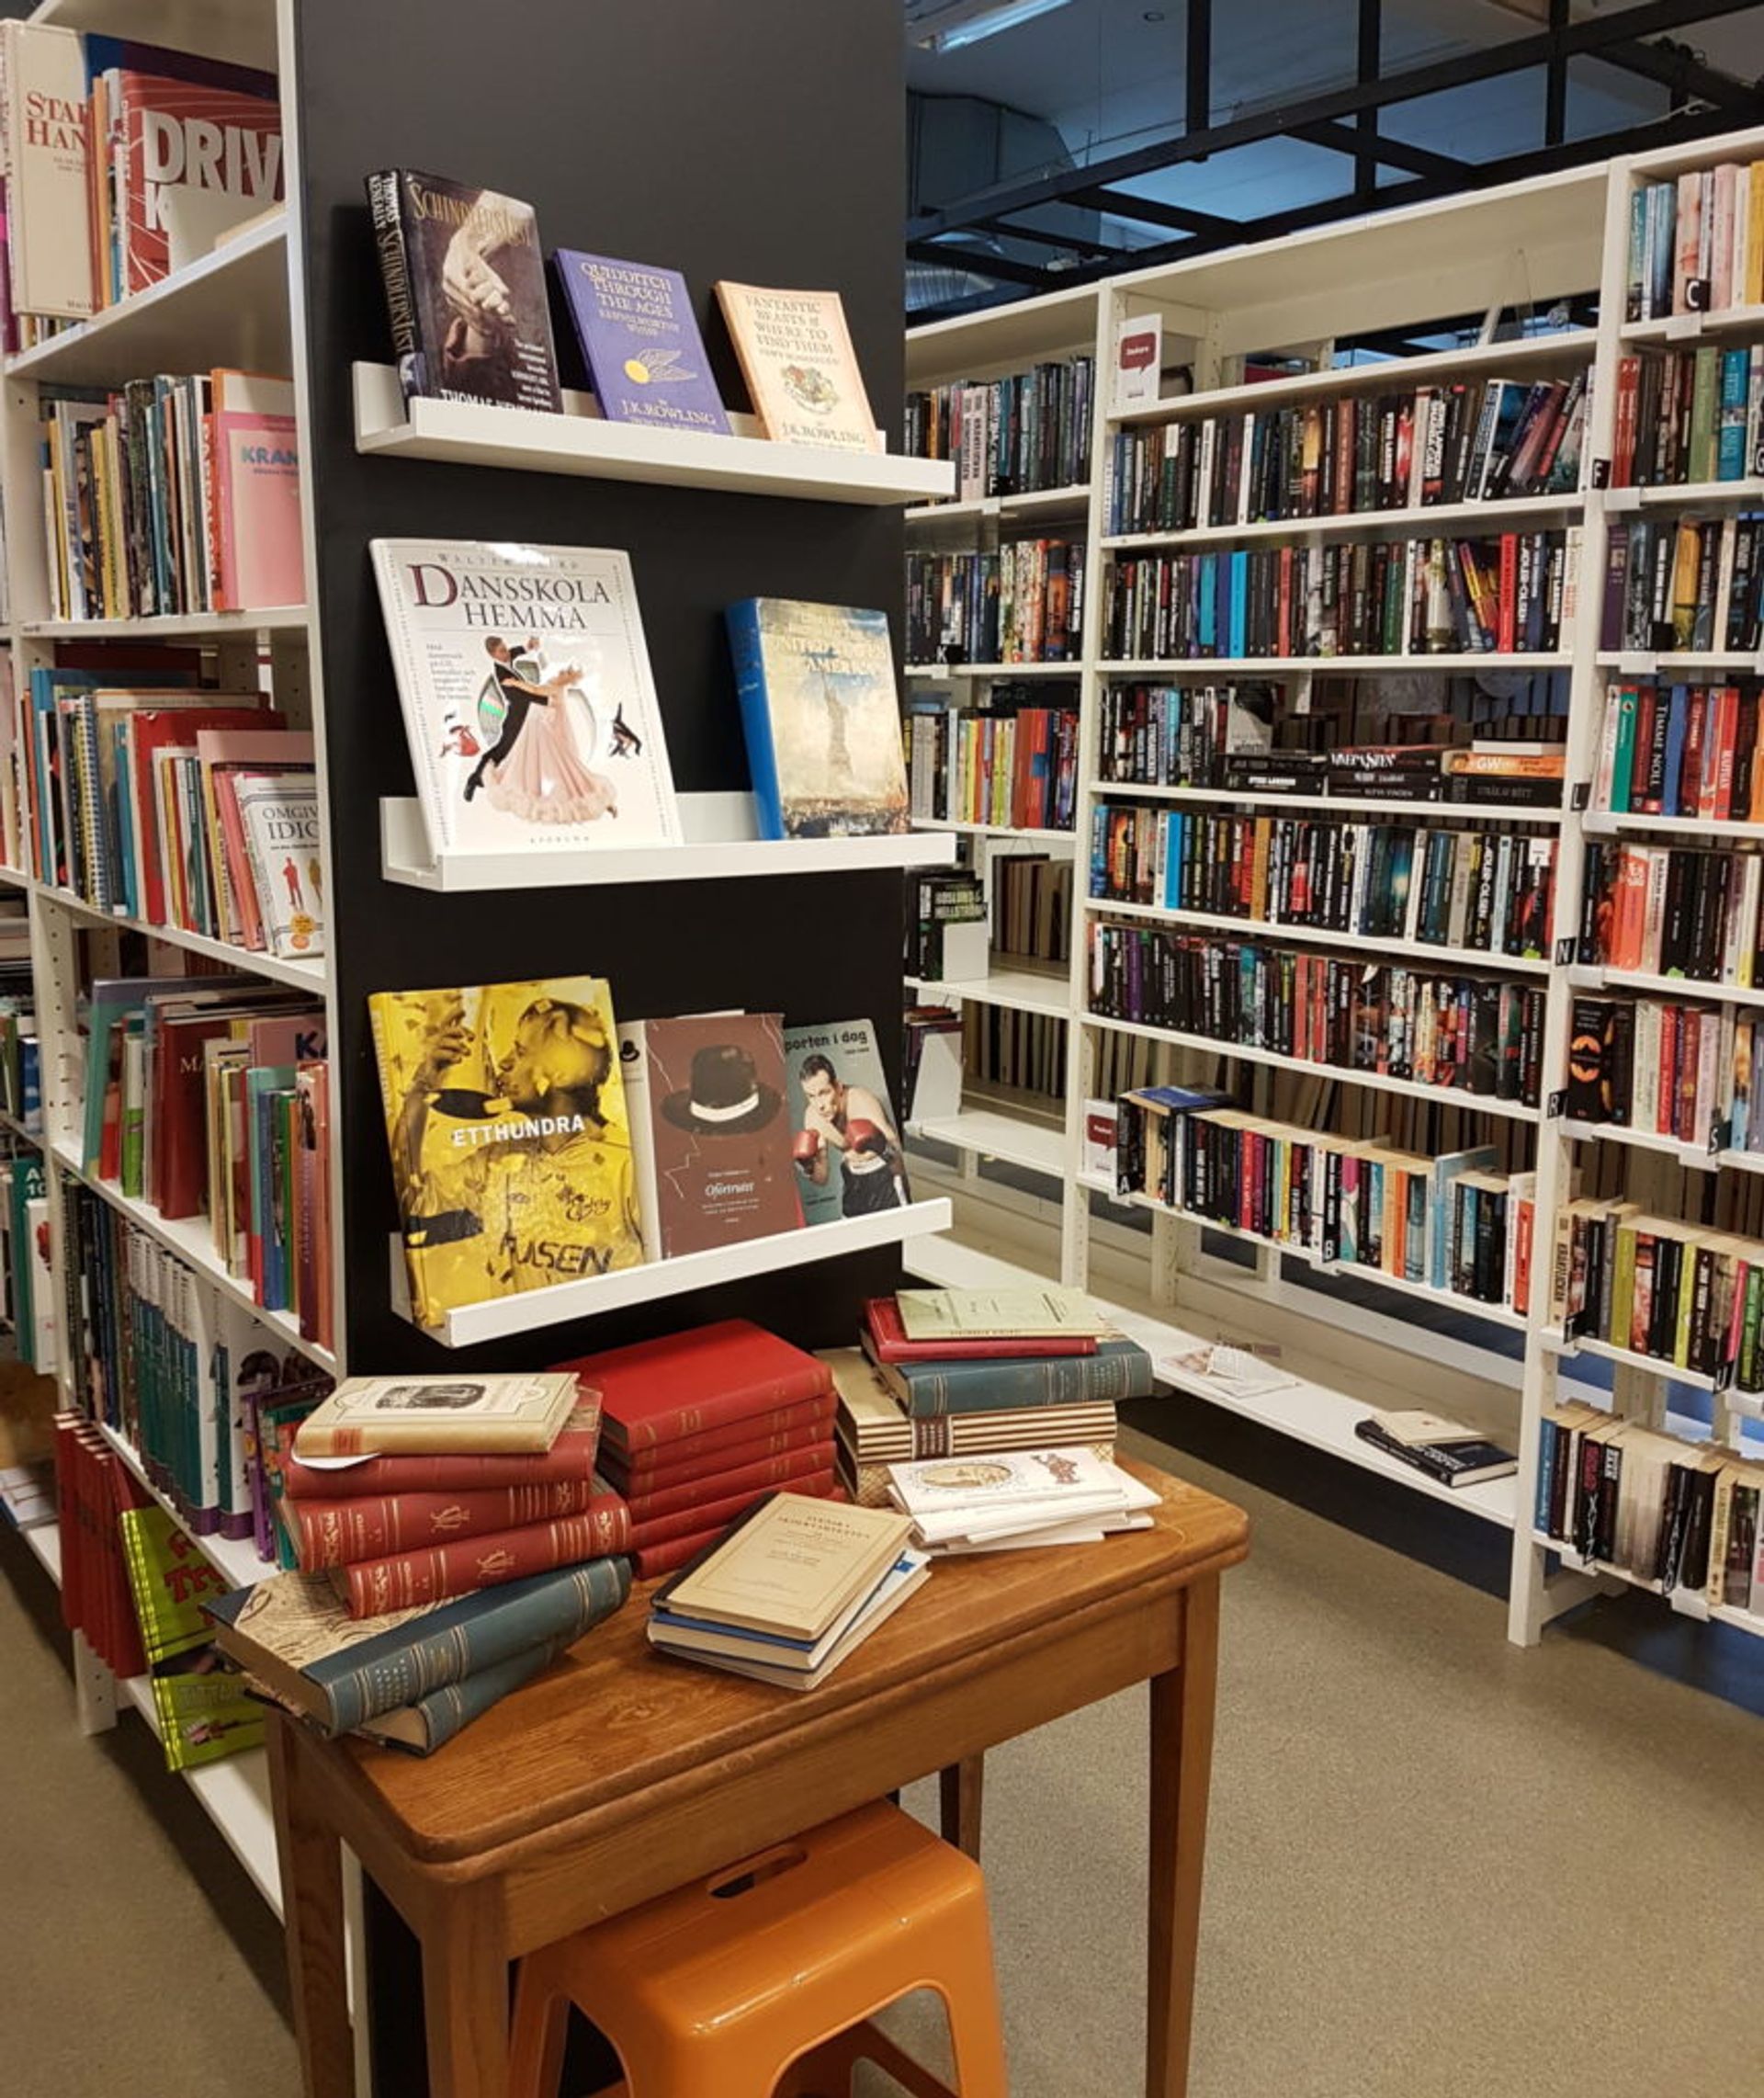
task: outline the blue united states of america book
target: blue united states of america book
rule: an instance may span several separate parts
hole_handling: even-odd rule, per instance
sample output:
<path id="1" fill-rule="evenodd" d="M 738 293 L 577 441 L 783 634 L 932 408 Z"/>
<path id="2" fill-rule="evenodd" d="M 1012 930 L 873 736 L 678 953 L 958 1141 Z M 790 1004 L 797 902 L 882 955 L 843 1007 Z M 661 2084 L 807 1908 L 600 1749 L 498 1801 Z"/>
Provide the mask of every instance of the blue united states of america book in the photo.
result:
<path id="1" fill-rule="evenodd" d="M 891 642 L 886 617 L 877 610 L 758 597 L 729 606 L 727 615 L 761 836 L 774 839 L 904 833 L 910 825 Z"/>
<path id="2" fill-rule="evenodd" d="M 379 539 L 372 553 L 423 811 L 433 851 L 543 852 L 679 843 L 679 823 L 662 728 L 628 557 L 623 550 L 468 541 Z"/>
<path id="3" fill-rule="evenodd" d="M 560 248 L 552 257 L 603 416 L 610 420 L 720 435 L 729 434 L 729 423 L 711 372 L 684 279 L 678 271 Z"/>

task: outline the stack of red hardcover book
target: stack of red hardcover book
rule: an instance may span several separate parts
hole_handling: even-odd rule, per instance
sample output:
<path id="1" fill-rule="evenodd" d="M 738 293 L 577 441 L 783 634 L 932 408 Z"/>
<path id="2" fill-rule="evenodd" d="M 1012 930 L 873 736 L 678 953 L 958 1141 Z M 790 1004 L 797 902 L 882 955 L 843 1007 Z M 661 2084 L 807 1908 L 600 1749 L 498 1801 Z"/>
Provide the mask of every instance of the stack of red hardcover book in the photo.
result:
<path id="1" fill-rule="evenodd" d="M 602 1435 L 599 1465 L 604 1480 L 623 1496 L 629 1513 L 629 1548 L 639 1577 L 652 1577 L 684 1564 L 721 1536 L 753 1503 L 780 1489 L 808 1497 L 836 1497 L 833 1384 L 827 1365 L 745 1320 L 732 1320 L 560 1364 L 602 1395 Z"/>

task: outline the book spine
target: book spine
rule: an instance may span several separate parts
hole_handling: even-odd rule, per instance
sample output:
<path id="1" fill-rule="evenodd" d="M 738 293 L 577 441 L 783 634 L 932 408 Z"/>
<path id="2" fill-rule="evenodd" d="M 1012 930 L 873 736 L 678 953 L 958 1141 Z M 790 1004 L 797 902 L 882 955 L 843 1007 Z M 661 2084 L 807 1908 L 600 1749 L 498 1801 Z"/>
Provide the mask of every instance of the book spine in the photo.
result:
<path id="1" fill-rule="evenodd" d="M 730 1524 L 778 1488 L 763 1486 L 734 1492 L 713 1501 L 702 1502 L 668 1514 L 654 1515 L 631 1525 L 630 1548 L 639 1553 L 683 1537 L 695 1536 L 711 1527 L 718 1528 Z M 830 1444 L 825 1463 L 788 1482 L 786 1491 L 810 1498 L 825 1498 L 834 1482 L 833 1450 Z"/>
<path id="2" fill-rule="evenodd" d="M 292 1525 L 300 1570 L 311 1572 L 412 1553 L 429 1544 L 445 1544 L 569 1517 L 616 1521 L 625 1503 L 616 1492 L 595 1491 L 591 1480 L 455 1494 L 396 1493 L 332 1501 L 285 1501 L 285 1512 Z"/>
<path id="3" fill-rule="evenodd" d="M 398 1736 L 375 1735 L 388 1745 L 419 1756 L 429 1756 L 504 1697 L 541 1673 L 566 1651 L 571 1640 L 560 1638 L 518 1653 L 417 1700 L 410 1707 L 423 1729 L 420 1743 Z"/>
<path id="4" fill-rule="evenodd" d="M 831 1395 L 824 1400 L 787 1409 L 769 1417 L 770 1432 L 754 1435 L 750 1421 L 629 1453 L 603 1447 L 599 1462 L 605 1476 L 624 1492 L 643 1495 L 686 1484 L 699 1479 L 799 1450 L 826 1437 L 833 1420 L 836 1405 Z"/>
<path id="5" fill-rule="evenodd" d="M 397 1609 L 424 1607 L 481 1589 L 623 1550 L 628 1543 L 629 1519 L 621 1504 L 590 1514 L 511 1528 L 475 1538 L 416 1549 L 348 1566 L 344 1571 L 350 1615 L 360 1617 Z"/>
<path id="6" fill-rule="evenodd" d="M 738 1422 L 823 1399 L 831 1388 L 830 1373 L 820 1364 L 816 1363 L 775 1378 L 763 1387 L 733 1387 L 662 1413 L 650 1414 L 627 1424 L 608 1416 L 605 1435 L 610 1446 L 604 1452 L 608 1462 Z"/>
<path id="7" fill-rule="evenodd" d="M 565 1434 L 547 1452 L 526 1455 L 433 1454 L 377 1457 L 335 1470 L 309 1467 L 291 1455 L 285 1461 L 285 1490 L 291 1498 L 323 1502 L 411 1493 L 442 1494 L 574 1485 L 593 1480 L 596 1449 L 595 1436 Z"/>
<path id="8" fill-rule="evenodd" d="M 1090 1356 L 1004 1364 L 950 1364 L 934 1370 L 901 1369 L 908 1413 L 916 1419 L 956 1412 L 984 1412 L 1124 1400 L 1149 1395 L 1150 1358 L 1135 1349 Z"/>
<path id="9" fill-rule="evenodd" d="M 369 175 L 367 184 L 373 231 L 387 301 L 391 338 L 402 391 L 407 400 L 429 391 L 421 346 L 402 217 L 402 203 L 398 173 L 388 170 Z"/>
<path id="10" fill-rule="evenodd" d="M 729 606 L 726 618 L 761 838 L 783 839 L 786 834 L 776 755 L 768 701 L 761 631 L 761 608 L 757 602 L 749 600 Z"/>
<path id="11" fill-rule="evenodd" d="M 630 1566 L 625 1558 L 607 1558 L 576 1568 L 569 1581 L 546 1584 L 543 1593 L 482 1598 L 482 1608 L 469 1617 L 456 1610 L 445 1628 L 426 1627 L 423 1618 L 373 1642 L 376 1651 L 370 1659 L 352 1658 L 349 1649 L 303 1672 L 327 1707 L 324 1731 L 331 1736 L 348 1732 L 376 1716 L 415 1703 L 430 1693 L 554 1640 L 568 1646 L 624 1605 L 630 1590 Z"/>
<path id="12" fill-rule="evenodd" d="M 704 1506 L 708 1500 L 728 1498 L 734 1494 L 784 1487 L 828 1468 L 832 1462 L 836 1445 L 831 1436 L 824 1436 L 796 1449 L 758 1462 L 720 1469 L 695 1480 L 626 1497 L 635 1532 L 652 1521 Z"/>

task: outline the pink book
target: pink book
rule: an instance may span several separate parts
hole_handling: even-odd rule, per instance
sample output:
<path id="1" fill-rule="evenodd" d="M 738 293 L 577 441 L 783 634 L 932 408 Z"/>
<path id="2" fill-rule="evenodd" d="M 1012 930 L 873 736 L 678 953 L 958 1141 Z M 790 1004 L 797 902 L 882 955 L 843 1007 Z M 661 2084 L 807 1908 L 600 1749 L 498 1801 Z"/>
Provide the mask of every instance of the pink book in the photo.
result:
<path id="1" fill-rule="evenodd" d="M 230 928 L 225 936 L 252 949 L 261 949 L 265 944 L 243 832 L 231 788 L 234 770 L 260 765 L 285 770 L 313 762 L 313 742 L 310 731 L 249 730 L 199 731 L 197 740 L 203 791 L 220 870 L 223 877 L 216 885 Z"/>
<path id="2" fill-rule="evenodd" d="M 301 544 L 297 424 L 292 416 L 222 412 L 212 418 L 218 535 L 218 608 L 234 610 L 299 605 L 305 600 L 305 583 Z"/>

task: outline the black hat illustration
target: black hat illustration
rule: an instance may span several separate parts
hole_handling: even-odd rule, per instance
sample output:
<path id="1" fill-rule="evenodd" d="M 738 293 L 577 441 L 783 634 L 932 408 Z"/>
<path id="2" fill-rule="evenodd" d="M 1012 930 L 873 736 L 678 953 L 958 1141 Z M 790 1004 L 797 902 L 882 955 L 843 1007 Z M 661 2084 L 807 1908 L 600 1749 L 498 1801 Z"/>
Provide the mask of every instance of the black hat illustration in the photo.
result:
<path id="1" fill-rule="evenodd" d="M 739 1044 L 724 1043 L 700 1047 L 693 1054 L 690 1086 L 670 1094 L 662 1104 L 662 1114 L 670 1122 L 700 1135 L 723 1136 L 746 1134 L 763 1128 L 778 1112 L 782 1100 L 776 1089 L 760 1083 L 752 1056 Z"/>

